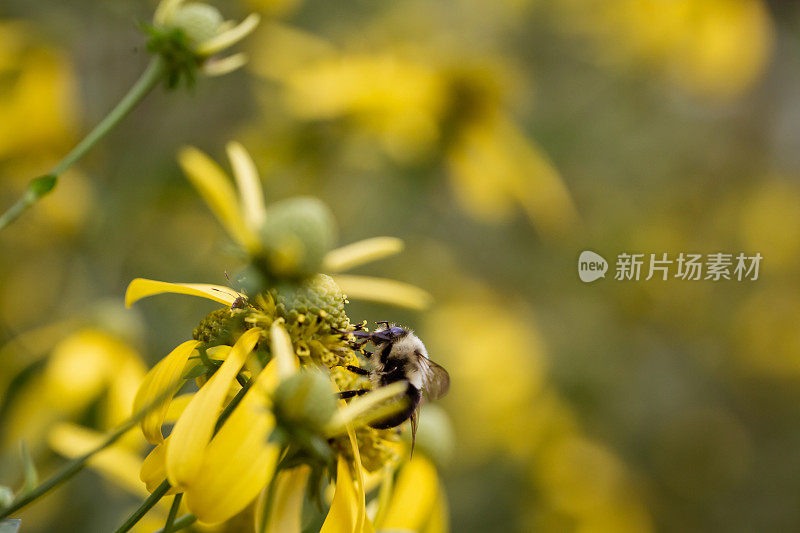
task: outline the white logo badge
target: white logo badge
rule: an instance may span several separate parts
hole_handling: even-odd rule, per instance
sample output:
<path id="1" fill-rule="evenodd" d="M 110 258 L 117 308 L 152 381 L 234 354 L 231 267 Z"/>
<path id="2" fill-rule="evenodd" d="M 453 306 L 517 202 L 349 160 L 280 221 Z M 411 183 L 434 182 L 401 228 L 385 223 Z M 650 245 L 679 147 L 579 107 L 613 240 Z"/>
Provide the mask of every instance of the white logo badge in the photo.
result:
<path id="1" fill-rule="evenodd" d="M 596 253 L 588 250 L 581 253 L 578 260 L 578 274 L 581 280 L 587 283 L 592 282 L 600 278 L 605 278 L 605 274 L 608 269 L 608 263 L 603 257 Z"/>

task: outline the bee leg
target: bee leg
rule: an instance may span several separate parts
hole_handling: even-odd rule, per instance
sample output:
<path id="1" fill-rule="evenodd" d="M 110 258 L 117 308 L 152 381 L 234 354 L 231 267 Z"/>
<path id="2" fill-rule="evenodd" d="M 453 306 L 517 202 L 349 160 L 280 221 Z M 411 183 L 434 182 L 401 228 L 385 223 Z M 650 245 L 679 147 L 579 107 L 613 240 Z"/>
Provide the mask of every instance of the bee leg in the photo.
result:
<path id="1" fill-rule="evenodd" d="M 390 322 L 388 321 L 376 321 L 376 325 L 381 325 L 381 324 L 385 325 L 388 330 L 390 327 Z"/>
<path id="2" fill-rule="evenodd" d="M 342 391 L 337 394 L 340 399 L 346 399 L 361 395 L 366 393 L 369 391 L 366 389 L 360 389 L 358 390 Z"/>
<path id="3" fill-rule="evenodd" d="M 331 330 L 335 333 L 345 336 L 351 334 L 357 338 L 362 339 L 370 339 L 372 336 L 372 334 L 366 331 L 363 331 L 359 329 L 349 330 L 342 330 L 338 328 L 332 327 Z"/>
<path id="4" fill-rule="evenodd" d="M 363 376 L 367 376 L 371 375 L 369 371 L 359 367 L 352 365 L 347 365 L 346 368 L 350 371 L 358 375 Z"/>
<path id="5" fill-rule="evenodd" d="M 369 359 L 374 355 L 373 352 L 368 351 L 366 350 L 362 350 L 362 352 L 367 359 Z"/>

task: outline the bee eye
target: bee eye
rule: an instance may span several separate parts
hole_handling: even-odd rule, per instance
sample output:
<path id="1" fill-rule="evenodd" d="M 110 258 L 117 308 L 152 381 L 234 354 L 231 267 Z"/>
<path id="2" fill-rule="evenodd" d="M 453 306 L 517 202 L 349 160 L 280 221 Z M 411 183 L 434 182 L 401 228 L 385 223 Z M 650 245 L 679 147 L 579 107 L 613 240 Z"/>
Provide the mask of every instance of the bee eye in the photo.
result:
<path id="1" fill-rule="evenodd" d="M 392 337 L 398 337 L 402 336 L 406 333 L 404 329 L 400 327 L 395 326 L 391 328 L 390 327 L 389 332 Z"/>

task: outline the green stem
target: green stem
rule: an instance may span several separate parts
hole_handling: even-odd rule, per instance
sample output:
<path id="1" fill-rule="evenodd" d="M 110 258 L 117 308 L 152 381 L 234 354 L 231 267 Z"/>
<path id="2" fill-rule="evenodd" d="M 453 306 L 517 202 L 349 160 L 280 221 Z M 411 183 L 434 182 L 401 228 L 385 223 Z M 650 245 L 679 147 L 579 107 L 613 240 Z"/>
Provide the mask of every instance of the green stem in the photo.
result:
<path id="1" fill-rule="evenodd" d="M 114 533 L 123 533 L 129 531 L 154 505 L 167 493 L 170 488 L 169 482 L 165 479 L 150 495 Z"/>
<path id="2" fill-rule="evenodd" d="M 12 514 L 50 491 L 69 479 L 85 467 L 91 457 L 114 443 L 121 437 L 140 422 L 150 411 L 173 393 L 172 386 L 165 388 L 163 392 L 149 404 L 129 418 L 114 430 L 99 444 L 87 452 L 71 460 L 67 463 L 52 476 L 30 491 L 19 494 L 8 508 L 0 509 L 0 520 L 8 517 Z"/>
<path id="3" fill-rule="evenodd" d="M 128 92 L 102 121 L 52 169 L 50 173 L 32 180 L 19 200 L 0 216 L 0 229 L 7 226 L 19 217 L 22 213 L 47 194 L 55 187 L 59 176 L 81 158 L 101 139 L 123 119 L 163 78 L 166 71 L 165 63 L 160 56 L 154 56 L 140 77 Z"/>
<path id="4" fill-rule="evenodd" d="M 71 460 L 49 478 L 37 487 L 15 499 L 10 506 L 0 511 L 0 519 L 6 518 L 12 514 L 69 479 L 82 469 L 90 458 L 96 453 L 116 442 L 120 437 L 137 424 L 146 413 L 142 413 L 129 419 L 106 437 L 100 444 L 84 454 Z"/>
<path id="5" fill-rule="evenodd" d="M 233 411 L 239 404 L 249 389 L 253 381 L 252 380 L 245 383 L 242 387 L 232 399 L 225 407 L 218 418 L 215 425 L 214 434 L 218 431 Z"/>
<path id="6" fill-rule="evenodd" d="M 175 523 L 176 516 L 179 509 L 183 493 L 177 493 L 173 499 L 172 506 L 171 506 L 167 520 L 163 529 L 164 533 L 171 533 L 174 531 Z"/>
<path id="7" fill-rule="evenodd" d="M 196 517 L 192 514 L 187 514 L 175 520 L 172 531 L 177 531 L 181 529 L 185 528 L 191 525 L 196 521 Z M 154 533 L 165 533 L 165 529 L 159 529 Z"/>

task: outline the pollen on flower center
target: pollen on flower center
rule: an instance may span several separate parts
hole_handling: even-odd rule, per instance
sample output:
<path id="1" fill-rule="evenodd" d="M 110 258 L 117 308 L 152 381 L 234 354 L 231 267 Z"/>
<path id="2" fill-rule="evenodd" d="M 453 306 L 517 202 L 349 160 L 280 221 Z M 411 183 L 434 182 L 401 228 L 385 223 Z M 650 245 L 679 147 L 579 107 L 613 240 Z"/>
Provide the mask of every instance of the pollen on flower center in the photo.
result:
<path id="1" fill-rule="evenodd" d="M 212 312 L 203 319 L 194 330 L 194 337 L 208 349 L 222 345 L 232 347 L 248 329 L 259 328 L 266 335 L 273 323 L 280 322 L 288 333 L 302 369 L 301 373 L 280 387 L 274 399 L 281 439 L 292 438 L 314 443 L 315 451 L 320 452 L 320 440 L 338 454 L 352 459 L 352 446 L 347 435 L 330 439 L 322 438 L 322 428 L 331 415 L 336 391 L 369 388 L 370 382 L 347 369 L 348 365 L 361 366 L 357 350 L 338 332 L 350 327 L 351 323 L 345 311 L 346 297 L 331 276 L 318 274 L 299 284 L 287 284 L 275 289 L 269 289 L 249 298 L 246 305 L 239 308 L 223 307 Z M 392 444 L 397 438 L 397 431 L 381 430 L 366 426 L 356 429 L 355 433 L 364 467 L 372 472 L 397 459 L 397 454 Z M 264 338 L 257 346 L 269 346 Z M 267 353 L 269 349 L 263 348 L 258 353 Z"/>

